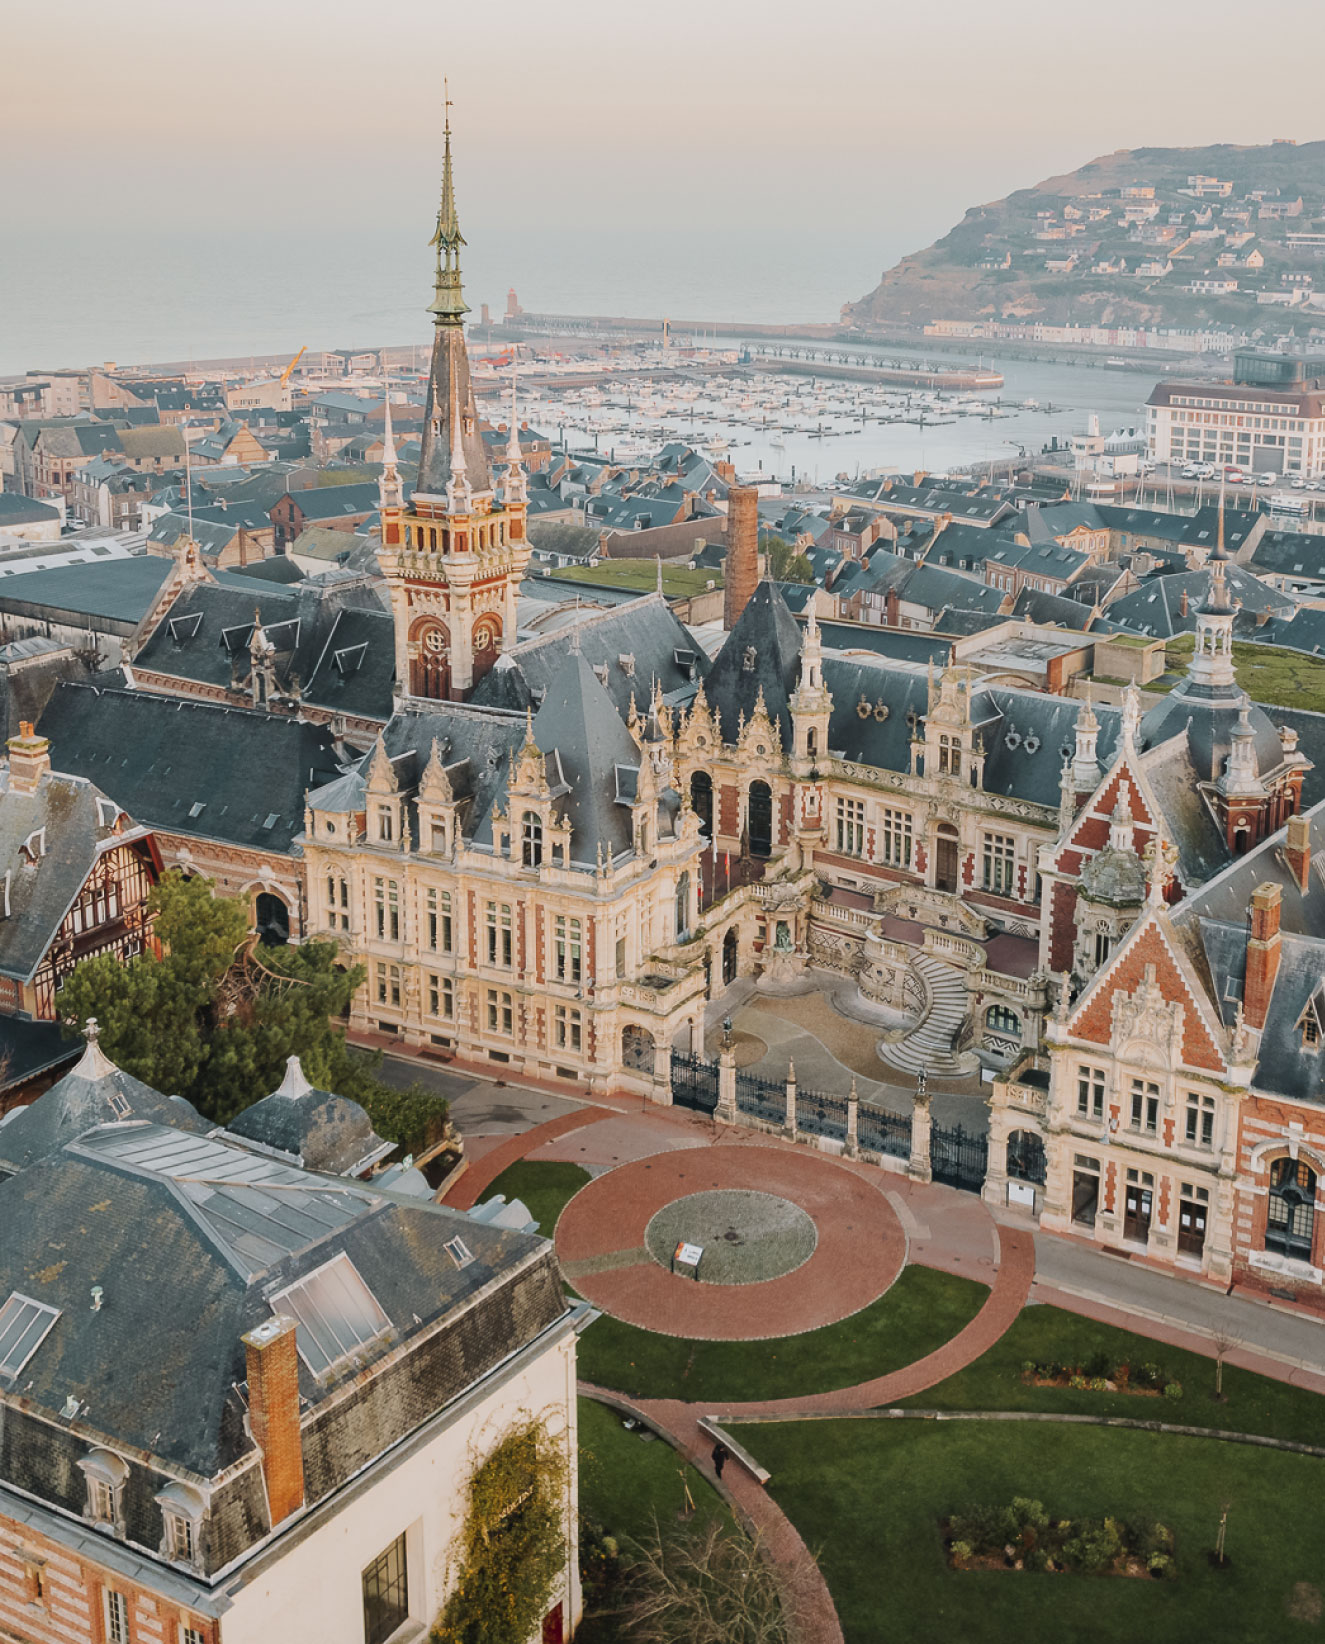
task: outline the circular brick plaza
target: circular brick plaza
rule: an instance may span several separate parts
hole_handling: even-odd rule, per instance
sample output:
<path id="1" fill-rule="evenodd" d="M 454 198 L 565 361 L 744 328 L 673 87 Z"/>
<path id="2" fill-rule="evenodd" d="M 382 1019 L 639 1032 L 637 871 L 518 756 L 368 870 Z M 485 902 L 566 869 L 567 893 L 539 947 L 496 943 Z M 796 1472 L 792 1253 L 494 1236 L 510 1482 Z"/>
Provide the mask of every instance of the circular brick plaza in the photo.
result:
<path id="1" fill-rule="evenodd" d="M 610 1171 L 585 1186 L 566 1207 L 556 1227 L 557 1253 L 575 1290 L 604 1311 L 647 1329 L 681 1337 L 712 1339 L 766 1339 L 815 1329 L 861 1310 L 890 1287 L 905 1263 L 906 1237 L 879 1184 L 820 1155 L 755 1144 L 656 1154 Z M 670 1272 L 672 1254 L 680 1240 L 704 1244 L 699 1283 L 686 1268 Z M 715 1262 L 708 1260 L 716 1245 L 726 1248 Z"/>

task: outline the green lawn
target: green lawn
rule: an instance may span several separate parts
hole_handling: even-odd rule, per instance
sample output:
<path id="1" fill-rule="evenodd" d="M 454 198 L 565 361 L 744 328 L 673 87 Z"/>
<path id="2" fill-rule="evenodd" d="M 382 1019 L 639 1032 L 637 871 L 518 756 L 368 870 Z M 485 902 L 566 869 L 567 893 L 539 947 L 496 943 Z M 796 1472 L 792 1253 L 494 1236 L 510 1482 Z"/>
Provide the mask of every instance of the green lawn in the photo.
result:
<path id="1" fill-rule="evenodd" d="M 681 1468 L 695 1504 L 701 1515 L 729 1517 L 725 1504 L 703 1477 L 660 1438 L 649 1441 L 623 1428 L 619 1413 L 591 1399 L 579 1398 L 580 1514 L 615 1536 L 639 1539 L 651 1529 L 654 1518 L 663 1529 L 676 1522 L 684 1504 Z"/>
<path id="2" fill-rule="evenodd" d="M 624 1428 L 616 1411 L 584 1397 L 578 1401 L 580 1518 L 616 1538 L 629 1558 L 631 1543 L 649 1534 L 655 1520 L 664 1534 L 677 1525 L 685 1503 L 682 1470 L 700 1523 L 716 1515 L 728 1523 L 731 1517 L 722 1499 L 693 1467 L 684 1463 L 666 1442 L 655 1437 L 648 1441 Z M 610 1597 L 590 1603 L 585 1620 L 576 1635 L 577 1644 L 626 1644 L 624 1630 L 612 1611 L 616 1601 Z"/>
<path id="3" fill-rule="evenodd" d="M 853 1385 L 899 1368 L 931 1352 L 960 1331 L 980 1309 L 989 1293 L 985 1285 L 926 1268 L 907 1267 L 887 1293 L 862 1311 L 827 1327 L 793 1336 L 754 1341 L 692 1341 L 655 1334 L 604 1315 L 587 1329 L 579 1341 L 579 1373 L 585 1380 L 637 1397 L 673 1397 L 713 1404 L 807 1394 Z"/>
<path id="4" fill-rule="evenodd" d="M 1325 660 L 1288 649 L 1246 641 L 1235 641 L 1233 651 L 1237 682 L 1257 703 L 1325 712 Z M 1165 654 L 1167 669 L 1179 675 L 1185 674 L 1194 650 L 1194 635 L 1185 634 L 1168 641 Z"/>
<path id="5" fill-rule="evenodd" d="M 1325 1572 L 1325 1521 L 1311 1506 L 1325 1484 L 1325 1461 L 1215 1441 L 1095 1428 L 843 1420 L 743 1426 L 738 1435 L 773 1475 L 769 1489 L 816 1554 L 835 1599 L 848 1644 L 1118 1644 L 1119 1640 L 1154 1639 L 1169 1644 L 1254 1644 L 1261 1640 L 1318 1639 Z M 1149 1515 L 1175 1532 L 1178 1578 L 1173 1581 L 1001 1572 L 958 1572 L 947 1567 L 937 1521 L 956 1508 L 976 1502 L 1003 1504 L 1020 1494 L 1040 1499 L 1053 1516 Z M 1231 1503 L 1226 1542 L 1232 1568 L 1218 1574 L 1207 1565 L 1223 1501 Z"/>
<path id="6" fill-rule="evenodd" d="M 658 567 L 654 559 L 603 561 L 594 566 L 567 566 L 554 572 L 557 580 L 572 580 L 595 585 L 649 592 L 656 588 Z M 663 561 L 663 591 L 668 598 L 688 597 L 705 591 L 711 580 L 717 588 L 722 588 L 722 571 L 718 568 L 689 570 L 683 561 L 678 563 Z"/>
<path id="7" fill-rule="evenodd" d="M 1045 1305 L 1026 1308 L 1002 1338 L 978 1360 L 935 1387 L 903 1403 L 922 1408 L 951 1409 L 1038 1410 L 1117 1416 L 1254 1433 L 1325 1446 L 1325 1400 L 1320 1395 L 1244 1370 L 1226 1366 L 1222 1377 L 1227 1403 L 1214 1402 L 1214 1360 Z M 1180 1400 L 1029 1385 L 1020 1378 L 1025 1361 L 1070 1363 L 1083 1360 L 1100 1350 L 1114 1361 L 1157 1363 L 1184 1387 Z"/>
<path id="8" fill-rule="evenodd" d="M 481 1194 L 481 1203 L 498 1194 L 504 1195 L 508 1201 L 518 1198 L 526 1205 L 544 1237 L 552 1237 L 558 1217 L 567 1202 L 592 1179 L 589 1173 L 576 1164 L 553 1162 L 533 1162 L 522 1160 L 510 1166 Z"/>

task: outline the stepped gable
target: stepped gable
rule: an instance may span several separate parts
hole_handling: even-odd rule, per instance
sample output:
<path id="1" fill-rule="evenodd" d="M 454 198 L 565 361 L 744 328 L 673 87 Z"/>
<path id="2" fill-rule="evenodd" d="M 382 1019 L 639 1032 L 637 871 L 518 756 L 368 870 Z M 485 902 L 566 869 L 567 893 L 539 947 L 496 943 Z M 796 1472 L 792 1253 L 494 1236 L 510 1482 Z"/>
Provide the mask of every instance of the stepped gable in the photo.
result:
<path id="1" fill-rule="evenodd" d="M 1209 999 L 1181 946 L 1173 936 L 1167 916 L 1153 909 L 1148 910 L 1085 990 L 1069 1016 L 1067 1031 L 1074 1037 L 1105 1047 L 1110 1045 L 1121 999 L 1153 986 L 1166 1004 L 1181 1005 L 1181 1060 L 1184 1065 L 1222 1075 L 1227 1068 Z"/>
<path id="2" fill-rule="evenodd" d="M 77 1065 L 28 1105 L 14 1110 L 0 1126 L 0 1176 L 13 1175 L 56 1153 L 67 1143 L 101 1126 L 149 1123 L 202 1134 L 213 1128 L 185 1098 L 166 1096 L 121 1070 L 100 1051 L 95 1032 L 89 1023 L 88 1042 Z"/>
<path id="3" fill-rule="evenodd" d="M 90 683 L 69 683 L 58 688 L 41 719 L 41 731 L 53 740 L 66 770 L 98 783 L 113 801 L 143 824 L 169 833 L 194 834 L 249 848 L 286 853 L 304 825 L 304 792 L 336 776 L 339 766 L 334 735 L 327 729 L 295 718 Z"/>
<path id="4" fill-rule="evenodd" d="M 284 1153 L 295 1163 L 309 1170 L 335 1175 L 358 1176 L 394 1150 L 394 1145 L 376 1134 L 366 1111 L 355 1101 L 309 1085 L 297 1056 L 290 1056 L 283 1081 L 276 1091 L 245 1109 L 227 1126 L 229 1134 Z"/>
<path id="5" fill-rule="evenodd" d="M 784 747 L 791 747 L 792 735 L 788 701 L 795 689 L 799 673 L 801 629 L 772 582 L 763 579 L 753 593 L 710 668 L 704 682 L 707 699 L 720 720 L 723 740 L 736 743 L 742 714 L 747 722 L 753 717 L 761 691 L 769 719 L 777 725 Z"/>
<path id="6" fill-rule="evenodd" d="M 478 704 L 522 710 L 531 703 L 538 707 L 552 678 L 561 670 L 572 632 L 584 658 L 598 676 L 623 721 L 628 718 L 632 698 L 641 713 L 651 699 L 655 680 L 665 697 L 688 690 L 709 668 L 704 650 L 675 615 L 664 596 L 655 593 L 583 618 L 574 625 L 523 643 L 499 660 L 478 684 L 471 699 Z"/>

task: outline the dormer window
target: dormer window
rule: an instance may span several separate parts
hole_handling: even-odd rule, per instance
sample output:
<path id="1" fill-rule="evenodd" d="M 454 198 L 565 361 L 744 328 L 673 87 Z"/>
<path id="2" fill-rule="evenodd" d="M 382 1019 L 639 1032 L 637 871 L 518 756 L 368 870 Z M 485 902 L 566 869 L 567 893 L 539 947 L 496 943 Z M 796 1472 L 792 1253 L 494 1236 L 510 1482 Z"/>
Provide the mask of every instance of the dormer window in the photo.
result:
<path id="1" fill-rule="evenodd" d="M 87 1486 L 87 1498 L 83 1515 L 94 1523 L 119 1532 L 123 1531 L 122 1514 L 123 1488 L 129 1474 L 129 1468 L 122 1458 L 107 1450 L 95 1448 L 77 1464 L 85 1475 Z"/>
<path id="2" fill-rule="evenodd" d="M 393 842 L 395 831 L 395 821 L 392 807 L 388 805 L 382 805 L 377 808 L 377 838 L 383 842 Z"/>
<path id="3" fill-rule="evenodd" d="M 171 1482 L 155 1498 L 162 1511 L 163 1532 L 160 1551 L 169 1561 L 190 1565 L 197 1565 L 204 1506 L 204 1500 L 197 1491 L 187 1485 Z"/>
<path id="4" fill-rule="evenodd" d="M 543 857 L 543 822 L 536 812 L 525 812 L 522 821 L 522 865 L 528 868 L 537 868 L 541 866 Z"/>

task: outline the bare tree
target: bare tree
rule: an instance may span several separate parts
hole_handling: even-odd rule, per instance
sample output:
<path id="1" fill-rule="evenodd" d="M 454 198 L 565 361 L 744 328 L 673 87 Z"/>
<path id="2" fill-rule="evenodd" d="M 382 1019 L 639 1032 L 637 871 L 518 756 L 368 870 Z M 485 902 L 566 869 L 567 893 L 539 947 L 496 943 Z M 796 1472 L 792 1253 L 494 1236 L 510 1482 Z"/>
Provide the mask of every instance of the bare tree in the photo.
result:
<path id="1" fill-rule="evenodd" d="M 1212 1333 L 1211 1340 L 1214 1349 L 1216 1373 L 1215 1382 L 1215 1401 L 1223 1402 L 1225 1397 L 1222 1386 L 1224 1363 L 1226 1356 L 1232 1349 L 1240 1344 L 1240 1339 L 1223 1327 Z"/>
<path id="2" fill-rule="evenodd" d="M 639 1545 L 640 1556 L 627 1575 L 629 1595 L 621 1612 L 622 1634 L 636 1644 L 789 1644 L 790 1636 L 774 1571 L 759 1540 L 711 1519 L 702 1526 L 685 1526 L 664 1538 L 655 1521 L 652 1533 Z"/>

